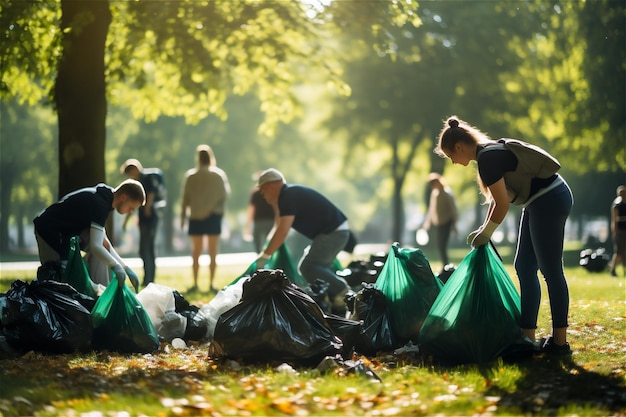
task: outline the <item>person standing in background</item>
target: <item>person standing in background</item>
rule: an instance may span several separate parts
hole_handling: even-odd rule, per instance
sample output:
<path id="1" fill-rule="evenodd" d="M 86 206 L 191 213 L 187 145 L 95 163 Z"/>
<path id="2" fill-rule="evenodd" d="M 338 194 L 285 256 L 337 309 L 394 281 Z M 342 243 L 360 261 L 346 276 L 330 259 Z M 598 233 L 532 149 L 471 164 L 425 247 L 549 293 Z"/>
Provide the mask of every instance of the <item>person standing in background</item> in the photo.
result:
<path id="1" fill-rule="evenodd" d="M 275 219 L 274 209 L 264 198 L 259 188 L 255 186 L 250 195 L 246 219 L 246 223 L 244 229 L 244 240 L 249 241 L 252 239 L 256 253 L 260 253 L 274 225 Z"/>
<path id="2" fill-rule="evenodd" d="M 453 116 L 446 120 L 439 137 L 436 153 L 451 160 L 455 164 L 466 166 L 475 160 L 478 170 L 478 184 L 490 207 L 482 226 L 477 230 L 469 234 L 467 241 L 473 247 L 487 245 L 495 229 L 501 224 L 509 210 L 511 204 L 523 206 L 514 265 L 520 283 L 521 303 L 520 329 L 534 344 L 541 298 L 541 287 L 538 275 L 540 269 L 546 282 L 552 317 L 552 335 L 539 342 L 542 353 L 553 355 L 568 355 L 572 354 L 567 338 L 569 303 L 569 290 L 563 267 L 564 228 L 573 204 L 573 196 L 567 183 L 558 172 L 560 165 L 557 160 L 541 148 L 522 141 L 505 138 L 495 141 L 475 127 Z"/>
<path id="3" fill-rule="evenodd" d="M 120 172 L 130 178 L 138 181 L 143 185 L 146 195 L 146 204 L 138 210 L 138 220 L 140 240 L 139 247 L 139 255 L 143 261 L 144 269 L 144 276 L 142 285 L 146 286 L 155 280 L 156 268 L 156 251 L 155 244 L 158 227 L 161 214 L 161 210 L 166 204 L 165 190 L 162 171 L 157 168 L 144 168 L 139 160 L 130 158 L 126 160 L 120 167 Z M 125 231 L 129 220 L 132 213 L 128 213 L 121 228 Z"/>
<path id="4" fill-rule="evenodd" d="M 431 190 L 427 215 L 423 228 L 428 231 L 431 227 L 435 230 L 436 241 L 437 247 L 442 264 L 442 268 L 449 264 L 448 251 L 448 245 L 451 234 L 456 232 L 457 212 L 454 196 L 449 188 L 445 186 L 445 182 L 442 176 L 437 173 L 432 173 L 428 175 L 429 185 Z"/>
<path id="5" fill-rule="evenodd" d="M 623 184 L 616 188 L 616 197 L 611 205 L 611 231 L 614 241 L 614 251 L 610 266 L 610 274 L 615 277 L 617 276 L 616 269 L 618 262 L 622 264 L 624 276 L 626 273 L 626 188 Z"/>
<path id="6" fill-rule="evenodd" d="M 180 225 L 183 230 L 188 215 L 189 221 L 188 234 L 191 238 L 193 263 L 192 267 L 194 284 L 190 291 L 198 291 L 199 258 L 203 250 L 204 237 L 207 237 L 208 251 L 210 259 L 210 283 L 209 290 L 213 292 L 213 285 L 217 264 L 216 260 L 219 247 L 219 242 L 226 201 L 230 193 L 230 187 L 226 173 L 217 166 L 215 157 L 209 145 L 198 145 L 196 159 L 197 167 L 188 171 L 185 175 L 181 205 L 181 212 Z"/>

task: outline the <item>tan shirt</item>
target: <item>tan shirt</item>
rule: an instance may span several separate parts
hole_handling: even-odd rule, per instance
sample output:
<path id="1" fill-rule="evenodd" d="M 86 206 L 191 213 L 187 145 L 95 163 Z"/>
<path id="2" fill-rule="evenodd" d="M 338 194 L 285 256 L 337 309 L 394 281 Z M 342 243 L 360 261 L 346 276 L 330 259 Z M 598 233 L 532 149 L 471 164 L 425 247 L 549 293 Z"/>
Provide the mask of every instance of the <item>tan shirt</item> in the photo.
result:
<path id="1" fill-rule="evenodd" d="M 431 191 L 429 207 L 428 219 L 431 224 L 436 226 L 445 224 L 451 221 L 456 222 L 457 216 L 457 212 L 454 197 L 448 191 L 437 189 Z"/>
<path id="2" fill-rule="evenodd" d="M 189 218 L 195 220 L 199 220 L 207 218 L 210 214 L 223 214 L 226 200 L 230 192 L 230 188 L 227 176 L 224 171 L 216 167 L 202 166 L 204 167 L 196 168 L 187 171 L 183 188 L 182 207 L 184 212 L 189 208 Z"/>

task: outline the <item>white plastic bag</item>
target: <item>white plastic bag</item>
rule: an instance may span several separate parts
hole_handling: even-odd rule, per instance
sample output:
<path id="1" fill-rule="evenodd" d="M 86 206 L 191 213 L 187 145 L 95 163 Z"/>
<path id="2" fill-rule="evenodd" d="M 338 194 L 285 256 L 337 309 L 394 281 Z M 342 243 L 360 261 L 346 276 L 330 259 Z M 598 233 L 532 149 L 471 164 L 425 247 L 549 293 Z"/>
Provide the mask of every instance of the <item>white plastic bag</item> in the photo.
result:
<path id="1" fill-rule="evenodd" d="M 175 302 L 173 289 L 165 286 L 153 283 L 149 283 L 146 287 L 137 294 L 137 298 L 148 314 L 153 325 L 159 336 L 168 341 L 174 338 L 184 336 L 187 323 L 187 318 L 175 312 Z"/>
<path id="2" fill-rule="evenodd" d="M 243 293 L 243 284 L 251 278 L 248 277 L 243 277 L 235 283 L 226 287 L 218 292 L 214 298 L 209 303 L 204 305 L 200 308 L 200 312 L 206 317 L 207 323 L 207 333 L 206 337 L 210 340 L 214 337 L 213 336 L 217 322 L 221 314 L 238 304 L 241 300 Z"/>

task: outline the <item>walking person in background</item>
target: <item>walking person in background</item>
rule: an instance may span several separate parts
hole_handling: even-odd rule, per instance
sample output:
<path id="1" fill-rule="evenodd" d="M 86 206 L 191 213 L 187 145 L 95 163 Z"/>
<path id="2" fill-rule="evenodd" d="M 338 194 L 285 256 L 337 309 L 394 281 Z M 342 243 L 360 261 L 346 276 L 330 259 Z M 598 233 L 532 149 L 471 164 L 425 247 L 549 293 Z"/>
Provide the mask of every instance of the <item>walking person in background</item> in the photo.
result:
<path id="1" fill-rule="evenodd" d="M 538 270 L 542 272 L 547 285 L 552 317 L 552 335 L 541 344 L 541 350 L 547 354 L 571 354 L 566 332 L 568 324 L 569 296 L 568 286 L 563 269 L 563 255 L 564 227 L 573 203 L 572 193 L 564 179 L 557 172 L 560 167 L 559 162 L 542 149 L 524 142 L 511 139 L 502 139 L 495 141 L 478 129 L 453 116 L 447 119 L 441 132 L 435 152 L 444 157 L 450 158 L 453 163 L 466 166 L 472 161 L 476 161 L 478 169 L 478 181 L 481 191 L 489 203 L 489 208 L 483 225 L 468 236 L 468 242 L 474 247 L 488 244 L 492 234 L 507 214 L 510 204 L 523 206 L 514 264 L 520 284 L 521 298 L 521 313 L 520 326 L 524 334 L 534 343 L 541 296 L 541 286 L 538 279 Z"/>
<path id="2" fill-rule="evenodd" d="M 137 292 L 139 283 L 137 276 L 124 262 L 116 251 L 106 235 L 105 224 L 110 214 L 114 210 L 121 214 L 128 214 L 145 204 L 145 192 L 140 182 L 130 179 L 123 182 L 115 189 L 105 184 L 99 184 L 93 187 L 83 188 L 68 194 L 58 201 L 45 209 L 33 220 L 40 261 L 42 265 L 50 262 L 60 264 L 62 268 L 66 268 L 70 247 L 70 239 L 75 236 L 80 236 L 81 249 L 97 258 L 108 267 L 108 272 L 113 271 L 120 286 L 124 284 L 126 277 L 130 279 Z"/>
<path id="3" fill-rule="evenodd" d="M 276 225 L 268 244 L 257 260 L 257 268 L 261 269 L 274 252 L 283 244 L 291 227 L 313 241 L 305 250 L 298 266 L 300 274 L 312 285 L 318 277 L 329 284 L 328 294 L 334 311 L 340 311 L 345 309 L 344 295 L 350 290 L 347 282 L 332 271 L 331 267 L 338 253 L 350 245 L 351 234 L 347 218 L 336 206 L 320 193 L 310 188 L 295 184 L 287 184 L 281 171 L 271 168 L 264 171 L 260 176 L 257 184 L 267 202 L 273 206 L 278 218 Z"/>
<path id="4" fill-rule="evenodd" d="M 252 240 L 255 248 L 255 253 L 260 253 L 274 225 L 275 217 L 273 208 L 264 198 L 259 188 L 255 186 L 250 195 L 246 218 L 246 223 L 244 227 L 244 240 L 248 241 Z"/>
<path id="5" fill-rule="evenodd" d="M 611 231 L 614 241 L 614 251 L 610 266 L 610 274 L 615 277 L 617 276 L 616 269 L 617 265 L 621 262 L 624 275 L 626 275 L 626 188 L 623 184 L 616 188 L 616 197 L 611 205 Z"/>
<path id="6" fill-rule="evenodd" d="M 423 227 L 426 230 L 434 228 L 439 255 L 442 262 L 442 268 L 449 264 L 448 251 L 448 245 L 451 234 L 456 233 L 457 211 L 454 197 L 450 189 L 445 186 L 444 178 L 439 173 L 432 173 L 428 175 L 429 185 L 431 190 L 427 215 Z"/>
<path id="7" fill-rule="evenodd" d="M 213 292 L 213 285 L 217 264 L 217 255 L 219 248 L 222 222 L 226 201 L 230 193 L 230 187 L 226 173 L 217 167 L 215 157 L 211 148 L 207 145 L 198 145 L 196 159 L 197 167 L 186 172 L 184 183 L 182 199 L 180 225 L 183 230 L 188 215 L 189 221 L 188 234 L 191 238 L 192 248 L 192 256 L 193 284 L 192 291 L 198 291 L 199 258 L 203 250 L 204 238 L 207 237 L 208 251 L 210 259 L 210 283 L 209 290 Z"/>
<path id="8" fill-rule="evenodd" d="M 139 255 L 143 261 L 144 271 L 144 276 L 142 285 L 146 286 L 155 280 L 156 268 L 156 251 L 155 244 L 158 227 L 162 209 L 166 204 L 165 190 L 162 171 L 157 168 L 144 168 L 138 159 L 128 159 L 120 166 L 120 172 L 128 177 L 138 181 L 143 185 L 146 195 L 146 204 L 138 209 L 138 221 L 140 241 L 139 246 Z M 129 213 L 125 219 L 122 228 L 125 232 L 131 213 Z"/>

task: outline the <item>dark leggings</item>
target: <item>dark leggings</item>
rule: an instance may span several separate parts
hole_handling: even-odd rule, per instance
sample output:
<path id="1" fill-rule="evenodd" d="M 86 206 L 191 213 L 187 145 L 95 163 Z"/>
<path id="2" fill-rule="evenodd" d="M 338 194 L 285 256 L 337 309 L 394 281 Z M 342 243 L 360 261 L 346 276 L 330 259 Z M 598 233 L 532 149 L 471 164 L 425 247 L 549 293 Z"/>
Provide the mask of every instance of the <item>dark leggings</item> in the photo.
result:
<path id="1" fill-rule="evenodd" d="M 551 310 L 553 328 L 560 328 L 567 327 L 568 323 L 569 297 L 568 287 L 563 268 L 563 258 L 564 227 L 573 203 L 573 197 L 567 184 L 563 183 L 525 207 L 522 213 L 519 236 L 514 265 L 520 283 L 521 297 L 521 318 L 520 327 L 524 329 L 536 329 L 541 297 L 541 286 L 537 274 L 540 269 L 546 282 Z"/>

